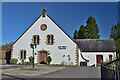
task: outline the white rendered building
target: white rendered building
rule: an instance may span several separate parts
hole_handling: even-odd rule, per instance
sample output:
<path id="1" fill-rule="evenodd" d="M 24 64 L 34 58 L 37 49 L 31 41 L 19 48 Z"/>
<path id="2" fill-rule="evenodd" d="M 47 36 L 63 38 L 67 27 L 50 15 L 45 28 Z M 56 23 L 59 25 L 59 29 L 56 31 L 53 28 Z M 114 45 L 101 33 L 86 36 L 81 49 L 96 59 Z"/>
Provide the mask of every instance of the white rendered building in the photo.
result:
<path id="1" fill-rule="evenodd" d="M 109 43 L 113 44 L 112 48 L 107 49 L 108 50 L 107 52 L 103 51 L 103 52 L 98 50 L 94 51 L 89 51 L 86 47 L 84 50 L 82 46 L 91 46 L 89 45 L 83 44 L 79 44 L 79 41 L 81 40 L 77 40 L 73 41 L 58 25 L 46 14 L 46 9 L 44 5 L 43 13 L 26 31 L 17 39 L 13 45 L 12 51 L 11 58 L 17 58 L 19 64 L 23 58 L 25 62 L 29 62 L 29 57 L 34 55 L 31 47 L 30 46 L 31 43 L 37 44 L 36 48 L 35 49 L 35 63 L 39 63 L 37 64 L 43 63 L 47 63 L 46 58 L 47 60 L 47 56 L 51 56 L 52 60 L 51 64 L 55 64 L 76 65 L 80 65 L 80 61 L 81 62 L 87 61 L 85 59 L 87 59 L 90 61 L 88 62 L 87 62 L 87 66 L 91 66 L 92 65 L 97 64 L 96 60 L 96 55 L 103 55 L 103 59 L 105 60 L 105 59 L 109 58 L 109 55 L 115 55 L 115 50 L 110 50 L 113 48 L 115 49 L 115 47 L 113 41 L 111 42 Z M 107 46 L 107 44 L 105 44 L 106 48 Z M 82 52 L 82 56 L 80 55 L 81 53 Z M 99 49 L 102 50 L 103 48 Z M 100 60 L 102 59 L 101 57 Z M 104 44 L 104 42 L 102 43 Z M 92 44 L 94 44 L 93 42 Z M 93 48 L 92 46 L 91 48 Z M 83 53 L 82 50 L 83 49 Z M 69 59 L 70 57 L 70 61 Z M 99 61 L 98 62 L 99 64 Z"/>

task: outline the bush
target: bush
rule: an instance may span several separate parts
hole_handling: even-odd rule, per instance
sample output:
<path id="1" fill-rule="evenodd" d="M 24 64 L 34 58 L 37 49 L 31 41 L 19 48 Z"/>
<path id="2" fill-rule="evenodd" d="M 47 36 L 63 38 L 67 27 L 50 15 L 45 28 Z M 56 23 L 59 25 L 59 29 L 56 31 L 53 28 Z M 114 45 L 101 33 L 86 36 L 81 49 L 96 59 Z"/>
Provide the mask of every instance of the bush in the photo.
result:
<path id="1" fill-rule="evenodd" d="M 24 59 L 22 59 L 22 64 L 24 64 Z"/>
<path id="2" fill-rule="evenodd" d="M 29 60 L 32 64 L 33 62 L 33 57 L 31 56 L 30 55 Z"/>
<path id="3" fill-rule="evenodd" d="M 25 62 L 26 65 L 31 65 L 31 62 Z"/>
<path id="4" fill-rule="evenodd" d="M 18 60 L 15 58 L 14 58 L 10 60 L 10 64 L 17 64 Z"/>
<path id="5" fill-rule="evenodd" d="M 48 64 L 50 64 L 50 63 L 52 60 L 53 59 L 49 56 L 48 55 L 47 60 Z"/>

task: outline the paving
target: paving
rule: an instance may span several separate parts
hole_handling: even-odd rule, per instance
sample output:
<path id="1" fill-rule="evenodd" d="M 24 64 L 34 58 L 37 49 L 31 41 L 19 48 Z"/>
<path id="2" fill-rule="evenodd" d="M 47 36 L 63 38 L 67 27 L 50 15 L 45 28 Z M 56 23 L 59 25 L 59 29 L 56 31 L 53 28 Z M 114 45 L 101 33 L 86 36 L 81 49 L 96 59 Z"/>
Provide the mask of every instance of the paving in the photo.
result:
<path id="1" fill-rule="evenodd" d="M 0 65 L 0 70 L 7 69 L 17 68 L 31 66 L 29 65 Z"/>
<path id="2" fill-rule="evenodd" d="M 99 67 L 66 67 L 68 68 L 58 71 L 54 72 L 44 75 L 41 76 L 41 78 L 99 78 L 100 80 L 101 76 L 101 72 Z"/>
<path id="3" fill-rule="evenodd" d="M 12 69 L 14 68 L 8 69 L 6 69 L 2 70 L 2 77 L 5 78 L 15 78 L 13 77 L 18 78 L 34 78 L 36 76 L 40 76 L 44 74 L 48 74 L 47 73 L 53 72 L 67 68 L 64 66 L 56 66 L 42 65 L 36 65 L 35 68 L 39 68 L 39 70 L 21 70 L 21 68 L 16 68 Z M 28 66 L 31 67 L 32 69 L 32 66 Z M 23 68 L 23 67 L 22 66 L 22 68 Z"/>
<path id="4" fill-rule="evenodd" d="M 38 71 L 32 70 L 20 70 L 20 68 L 8 69 L 4 69 L 2 73 L 2 77 L 5 78 L 13 78 L 17 79 L 26 78 L 96 78 L 100 79 L 101 78 L 101 74 L 100 67 L 82 67 L 78 66 L 78 67 L 62 66 L 54 66 L 42 65 L 38 65 L 34 67 L 38 67 L 42 69 Z"/>

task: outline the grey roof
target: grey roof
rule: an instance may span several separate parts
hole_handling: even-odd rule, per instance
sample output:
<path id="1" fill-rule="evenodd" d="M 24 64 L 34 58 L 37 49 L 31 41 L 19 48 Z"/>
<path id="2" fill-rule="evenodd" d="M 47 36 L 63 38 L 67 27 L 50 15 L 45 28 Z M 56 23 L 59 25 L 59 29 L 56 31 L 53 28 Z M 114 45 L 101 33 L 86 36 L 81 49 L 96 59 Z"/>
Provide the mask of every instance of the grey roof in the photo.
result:
<path id="1" fill-rule="evenodd" d="M 78 49 L 79 47 L 82 51 L 83 52 L 116 52 L 116 47 L 115 49 L 114 41 L 111 39 L 75 39 L 74 42 L 78 45 Z M 102 45 L 99 44 L 100 42 L 101 44 Z"/>

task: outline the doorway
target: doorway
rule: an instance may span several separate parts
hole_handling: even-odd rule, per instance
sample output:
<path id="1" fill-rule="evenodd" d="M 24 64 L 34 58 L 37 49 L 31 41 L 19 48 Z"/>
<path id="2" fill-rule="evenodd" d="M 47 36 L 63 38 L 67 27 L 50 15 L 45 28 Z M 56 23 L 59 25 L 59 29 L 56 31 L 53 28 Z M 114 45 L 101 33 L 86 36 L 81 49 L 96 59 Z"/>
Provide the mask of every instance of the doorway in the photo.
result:
<path id="1" fill-rule="evenodd" d="M 48 51 L 44 50 L 42 50 L 38 52 L 38 64 L 47 64 L 47 59 L 48 53 L 47 55 Z"/>
<path id="2" fill-rule="evenodd" d="M 102 61 L 103 63 L 103 55 L 97 55 L 96 59 L 97 57 L 97 64 L 101 64 Z"/>

